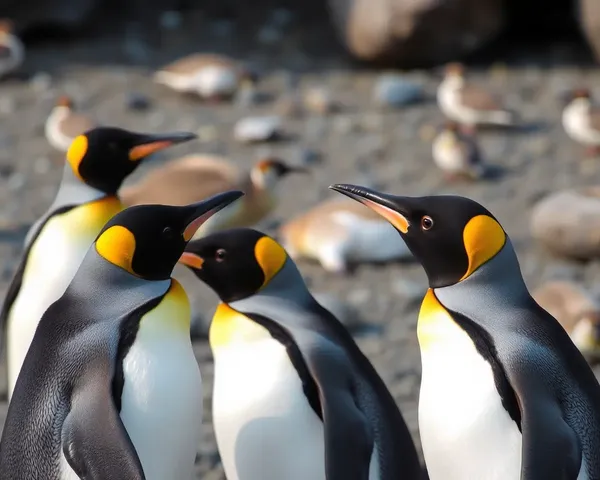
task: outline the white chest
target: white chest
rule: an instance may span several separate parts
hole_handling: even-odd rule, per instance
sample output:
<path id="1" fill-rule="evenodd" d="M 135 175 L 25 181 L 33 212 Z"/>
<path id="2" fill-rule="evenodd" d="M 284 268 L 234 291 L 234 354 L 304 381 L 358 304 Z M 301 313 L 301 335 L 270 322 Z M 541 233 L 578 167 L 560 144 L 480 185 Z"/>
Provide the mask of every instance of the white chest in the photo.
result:
<path id="1" fill-rule="evenodd" d="M 584 144 L 592 145 L 596 145 L 600 144 L 600 133 L 591 128 L 589 118 L 589 107 L 576 100 L 564 110 L 562 118 L 564 128 L 568 135 L 573 139 Z"/>
<path id="2" fill-rule="evenodd" d="M 213 418 L 218 445 L 228 480 L 325 480 L 323 427 L 321 421 L 311 408 L 302 390 L 301 382 L 283 346 L 270 337 L 252 342 L 238 343 L 229 347 L 220 347 L 215 350 L 215 381 L 213 399 Z"/>
<path id="3" fill-rule="evenodd" d="M 431 480 L 518 480 L 520 476 L 522 438 L 517 426 L 502 405 L 495 385 L 491 366 L 478 353 L 469 336 L 448 317 L 440 313 L 430 313 L 426 320 L 419 319 L 419 341 L 421 346 L 422 376 L 419 404 L 419 425 L 425 459 Z"/>
<path id="4" fill-rule="evenodd" d="M 154 310 L 143 318 L 135 341 L 123 361 L 124 383 L 120 416 L 136 450 L 148 480 L 188 480 L 192 477 L 197 449 L 200 439 L 202 415 L 202 385 L 200 373 L 192 348 L 188 329 L 174 328 L 164 310 L 159 308 Z"/>
<path id="5" fill-rule="evenodd" d="M 9 394 L 11 392 L 40 319 L 50 305 L 62 296 L 78 269 L 95 237 L 96 232 L 92 232 L 88 235 L 69 235 L 65 224 L 59 217 L 49 221 L 31 249 L 23 276 L 21 288 L 15 300 L 8 317 L 7 347 L 8 359 L 8 372 Z"/>

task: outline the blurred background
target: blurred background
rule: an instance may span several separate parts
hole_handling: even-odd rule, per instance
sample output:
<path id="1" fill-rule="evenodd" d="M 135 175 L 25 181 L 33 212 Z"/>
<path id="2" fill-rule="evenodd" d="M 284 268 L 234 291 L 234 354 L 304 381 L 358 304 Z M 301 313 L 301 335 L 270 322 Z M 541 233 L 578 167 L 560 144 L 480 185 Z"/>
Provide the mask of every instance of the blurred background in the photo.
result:
<path id="1" fill-rule="evenodd" d="M 526 282 L 532 291 L 541 289 L 567 330 L 582 320 L 590 325 L 584 348 L 594 363 L 600 291 L 600 173 L 600 117 L 592 104 L 600 77 L 596 62 L 600 55 L 600 2 L 596 0 L 257 0 L 251 2 L 224 0 L 0 0 L 0 17 L 9 21 L 0 35 L 0 63 L 7 67 L 0 82 L 0 293 L 4 294 L 18 262 L 27 228 L 50 206 L 58 187 L 64 162 L 64 145 L 85 125 L 102 124 L 149 132 L 194 131 L 199 139 L 168 150 L 142 165 L 126 183 L 132 185 L 176 158 L 190 153 L 233 168 L 238 182 L 253 180 L 250 171 L 262 159 L 276 159 L 308 169 L 309 174 L 280 177 L 271 208 L 254 224 L 281 239 L 294 254 L 311 290 L 343 319 L 390 388 L 418 442 L 416 412 L 421 367 L 415 330 L 418 308 L 427 287 L 425 275 L 406 252 L 397 251 L 376 263 L 341 259 L 307 247 L 306 243 L 328 245 L 339 254 L 349 234 L 323 205 L 337 196 L 326 188 L 333 182 L 356 183 L 403 195 L 457 194 L 477 199 L 496 215 L 514 242 Z M 205 384 L 204 440 L 198 454 L 198 478 L 217 480 L 223 477 L 210 420 L 212 360 L 205 332 L 217 299 L 190 274 L 178 267 L 177 272 L 194 303 L 193 336 Z M 459 67 L 447 68 L 448 62 L 463 62 L 462 75 L 475 89 L 471 116 L 441 105 L 439 87 Z M 209 83 L 225 83 L 226 96 L 184 92 L 157 80 L 156 71 L 193 76 L 216 65 Z M 502 128 L 479 128 L 483 113 L 496 109 L 510 111 L 515 117 Z M 364 244 L 362 257 L 370 259 L 381 245 L 400 238 L 374 233 L 372 243 Z M 575 97 L 585 102 L 570 129 L 564 110 Z M 203 189 L 188 185 L 183 192 L 165 176 L 165 187 L 191 200 Z M 206 55 L 187 63 L 172 63 L 196 54 Z M 68 110 L 52 118 L 57 103 Z M 456 101 L 468 102 L 466 90 Z M 152 198 L 153 188 L 148 187 L 144 198 Z"/>

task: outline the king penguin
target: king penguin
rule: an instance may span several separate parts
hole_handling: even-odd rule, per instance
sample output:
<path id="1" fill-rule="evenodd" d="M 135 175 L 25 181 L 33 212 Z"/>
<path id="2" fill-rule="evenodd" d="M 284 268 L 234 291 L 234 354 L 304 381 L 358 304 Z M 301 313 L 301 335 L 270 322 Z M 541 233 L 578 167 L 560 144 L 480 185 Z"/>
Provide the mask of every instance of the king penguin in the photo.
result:
<path id="1" fill-rule="evenodd" d="M 67 153 L 61 183 L 55 200 L 48 210 L 32 227 L 27 235 L 21 260 L 10 285 L 0 315 L 0 321 L 7 334 L 8 393 L 10 397 L 22 363 L 40 318 L 48 307 L 63 294 L 93 241 L 107 221 L 123 208 L 117 196 L 117 191 L 126 177 L 134 171 L 140 160 L 152 153 L 172 145 L 193 139 L 196 135 L 189 133 L 174 133 L 162 135 L 139 134 L 116 128 L 102 127 L 88 131 L 74 139 Z"/>
<path id="2" fill-rule="evenodd" d="M 221 301 L 212 320 L 209 337 L 215 361 L 215 381 L 213 395 L 213 419 L 217 443 L 227 478 L 231 480 L 374 480 L 419 479 L 422 473 L 416 450 L 406 424 L 393 398 L 371 364 L 339 321 L 311 296 L 297 267 L 278 243 L 261 232 L 252 229 L 240 228 L 215 233 L 190 243 L 180 261 L 217 293 Z"/>
<path id="3" fill-rule="evenodd" d="M 429 286 L 419 313 L 417 331 L 422 363 L 422 379 L 419 402 L 419 425 L 425 461 L 431 480 L 600 480 L 600 387 L 592 371 L 561 325 L 534 301 L 525 285 L 511 241 L 498 221 L 486 208 L 471 199 L 455 196 L 399 197 L 352 185 L 339 184 L 329 187 L 372 208 L 393 224 L 426 271 Z"/>
<path id="4" fill-rule="evenodd" d="M 192 480 L 202 417 L 202 389 L 200 372 L 192 348 L 190 336 L 190 304 L 182 286 L 171 277 L 172 271 L 189 240 L 202 223 L 220 209 L 242 196 L 242 192 L 230 191 L 189 206 L 144 205 L 123 210 L 109 221 L 93 243 L 64 295 L 51 305 L 41 319 L 15 386 L 0 443 L 0 478 L 7 480 L 41 479 L 49 480 L 100 479 L 155 480 Z"/>

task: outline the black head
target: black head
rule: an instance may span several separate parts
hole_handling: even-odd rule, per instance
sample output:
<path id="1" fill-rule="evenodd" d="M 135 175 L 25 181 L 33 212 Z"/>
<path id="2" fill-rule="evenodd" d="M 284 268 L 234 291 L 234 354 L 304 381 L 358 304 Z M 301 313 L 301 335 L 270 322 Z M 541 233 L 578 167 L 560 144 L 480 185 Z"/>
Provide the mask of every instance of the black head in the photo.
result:
<path id="1" fill-rule="evenodd" d="M 272 157 L 267 157 L 257 162 L 254 168 L 262 174 L 266 176 L 271 175 L 277 178 L 280 178 L 292 173 L 307 173 L 308 171 L 305 167 L 290 165 L 280 158 Z"/>
<path id="2" fill-rule="evenodd" d="M 330 188 L 364 204 L 378 213 L 392 224 L 399 232 L 415 257 L 423 266 L 428 277 L 430 287 L 437 288 L 455 284 L 465 279 L 499 252 L 506 242 L 506 235 L 502 227 L 489 211 L 478 203 L 465 197 L 454 196 L 403 197 L 377 192 L 364 187 L 342 184 L 335 184 Z"/>
<path id="3" fill-rule="evenodd" d="M 180 261 L 194 272 L 198 278 L 211 287 L 223 302 L 228 303 L 251 296 L 256 293 L 264 286 L 281 270 L 287 259 L 287 253 L 276 241 L 263 233 L 249 228 L 239 228 L 219 232 L 189 243 Z"/>
<path id="4" fill-rule="evenodd" d="M 139 277 L 149 280 L 164 280 L 170 277 L 173 269 L 189 241 L 200 226 L 213 215 L 243 195 L 241 191 L 228 191 L 197 203 L 185 206 L 143 205 L 128 208 L 113 217 L 104 227 L 95 242 L 96 251 L 108 261 Z"/>
<path id="5" fill-rule="evenodd" d="M 181 132 L 157 135 L 136 133 L 119 128 L 107 127 L 98 127 L 90 130 L 74 139 L 67 153 L 67 160 L 76 176 L 88 185 L 109 194 L 115 194 L 127 176 L 133 172 L 141 160 L 153 153 L 179 143 L 185 142 L 196 138 L 196 134 Z"/>

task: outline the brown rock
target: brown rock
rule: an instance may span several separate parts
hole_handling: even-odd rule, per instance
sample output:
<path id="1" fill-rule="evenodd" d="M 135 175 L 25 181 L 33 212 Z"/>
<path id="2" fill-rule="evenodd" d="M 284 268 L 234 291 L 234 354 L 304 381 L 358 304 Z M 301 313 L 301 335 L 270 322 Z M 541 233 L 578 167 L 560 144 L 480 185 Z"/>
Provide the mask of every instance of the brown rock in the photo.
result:
<path id="1" fill-rule="evenodd" d="M 600 2 L 597 0 L 579 0 L 579 19 L 582 31 L 583 31 L 598 61 L 600 61 Z"/>
<path id="2" fill-rule="evenodd" d="M 395 63 L 404 66 L 424 66 L 451 60 L 473 51 L 493 38 L 503 27 L 505 19 L 504 0 L 328 0 L 333 22 L 350 52 L 361 60 Z"/>
<path id="3" fill-rule="evenodd" d="M 552 251 L 561 255 L 581 259 L 587 259 L 600 256 L 600 187 L 590 187 L 574 190 L 568 190 L 555 193 L 541 200 L 533 209 L 531 219 L 532 236 Z"/>

